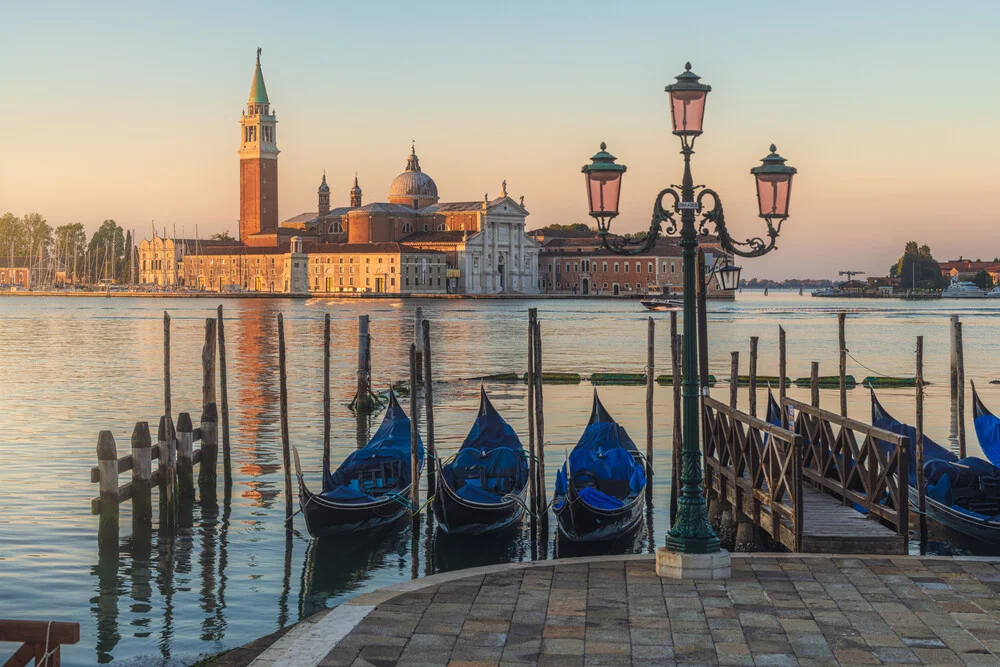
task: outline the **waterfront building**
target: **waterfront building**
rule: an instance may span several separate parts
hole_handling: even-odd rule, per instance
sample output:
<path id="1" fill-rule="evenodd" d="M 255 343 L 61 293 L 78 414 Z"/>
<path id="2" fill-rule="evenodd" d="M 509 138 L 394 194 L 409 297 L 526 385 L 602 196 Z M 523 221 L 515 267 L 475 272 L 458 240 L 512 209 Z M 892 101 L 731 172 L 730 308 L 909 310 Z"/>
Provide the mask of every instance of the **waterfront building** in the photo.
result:
<path id="1" fill-rule="evenodd" d="M 51 255 L 43 255 L 39 257 L 13 256 L 0 256 L 0 288 L 5 289 L 11 288 L 28 289 L 40 285 L 65 285 L 73 272 L 59 259 Z"/>
<path id="2" fill-rule="evenodd" d="M 939 263 L 942 274 L 947 280 L 956 279 L 963 281 L 967 281 L 974 280 L 976 276 L 980 271 L 984 271 L 992 277 L 994 284 L 1000 284 L 1000 262 L 992 261 L 972 261 L 961 257 L 957 260 L 951 260 Z"/>
<path id="3" fill-rule="evenodd" d="M 654 292 L 666 295 L 683 295 L 683 276 L 681 250 L 674 239 L 661 238 L 649 252 L 627 257 L 608 251 L 594 232 L 587 234 L 570 230 L 537 230 L 531 233 L 548 238 L 541 250 L 539 264 L 541 287 L 544 294 L 635 296 Z M 733 292 L 718 289 L 714 281 L 707 282 L 707 296 L 711 298 L 734 299 Z M 722 251 L 710 241 L 701 243 L 706 253 L 706 266 L 710 269 L 715 258 Z"/>
<path id="4" fill-rule="evenodd" d="M 525 233 L 526 210 L 523 196 L 516 200 L 508 194 L 505 180 L 499 196 L 478 201 L 441 202 L 436 182 L 423 170 L 413 145 L 404 170 L 389 184 L 387 201 L 366 203 L 356 174 L 347 195 L 348 205 L 331 209 L 331 190 L 324 171 L 317 193 L 317 210 L 299 214 L 279 222 L 277 181 L 278 177 L 277 119 L 267 94 L 258 51 L 249 97 L 241 117 L 239 242 L 200 242 L 153 238 L 139 244 L 140 282 L 208 290 L 304 293 L 424 293 L 447 292 L 464 294 L 539 293 L 538 257 L 541 245 Z"/>

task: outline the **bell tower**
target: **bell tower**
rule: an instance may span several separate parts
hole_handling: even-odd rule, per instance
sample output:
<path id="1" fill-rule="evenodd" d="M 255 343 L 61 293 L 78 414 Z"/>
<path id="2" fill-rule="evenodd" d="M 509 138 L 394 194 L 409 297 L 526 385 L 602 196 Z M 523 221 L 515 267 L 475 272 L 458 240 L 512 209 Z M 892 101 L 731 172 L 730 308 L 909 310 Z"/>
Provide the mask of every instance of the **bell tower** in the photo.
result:
<path id="1" fill-rule="evenodd" d="M 261 48 L 258 48 L 255 68 L 248 101 L 240 121 L 242 133 L 240 149 L 240 202 L 241 242 L 259 245 L 263 242 L 250 239 L 251 235 L 261 233 L 276 233 L 278 226 L 278 184 L 277 159 L 279 152 L 276 145 L 276 117 L 271 109 L 260 65 Z M 271 245 L 270 240 L 263 244 Z"/>
<path id="2" fill-rule="evenodd" d="M 322 217 L 326 215 L 330 212 L 330 189 L 326 181 L 325 170 L 324 170 L 321 184 L 318 189 L 318 215 Z"/>

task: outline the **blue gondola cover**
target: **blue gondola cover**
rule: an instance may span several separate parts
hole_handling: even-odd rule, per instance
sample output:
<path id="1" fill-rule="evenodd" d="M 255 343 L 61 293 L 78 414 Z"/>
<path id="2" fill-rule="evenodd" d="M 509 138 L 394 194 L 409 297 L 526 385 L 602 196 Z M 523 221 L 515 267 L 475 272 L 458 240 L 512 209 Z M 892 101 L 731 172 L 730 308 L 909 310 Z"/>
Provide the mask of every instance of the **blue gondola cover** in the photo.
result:
<path id="1" fill-rule="evenodd" d="M 984 408 L 979 404 L 981 411 L 977 410 L 980 414 L 975 415 L 973 423 L 982 451 L 993 464 L 1000 466 L 1000 419 Z"/>

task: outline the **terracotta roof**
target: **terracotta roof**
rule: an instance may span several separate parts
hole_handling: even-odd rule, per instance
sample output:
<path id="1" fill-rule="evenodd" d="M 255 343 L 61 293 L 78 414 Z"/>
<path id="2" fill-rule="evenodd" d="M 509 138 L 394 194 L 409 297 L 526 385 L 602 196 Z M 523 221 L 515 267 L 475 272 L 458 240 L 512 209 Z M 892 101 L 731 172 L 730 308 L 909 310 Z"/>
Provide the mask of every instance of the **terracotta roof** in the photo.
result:
<path id="1" fill-rule="evenodd" d="M 304 252 L 308 254 L 369 254 L 392 253 L 419 253 L 444 254 L 439 251 L 418 249 L 398 242 L 366 243 L 330 243 L 315 242 L 304 244 Z"/>
<path id="2" fill-rule="evenodd" d="M 401 240 L 405 243 L 433 243 L 437 242 L 444 243 L 455 243 L 462 242 L 466 237 L 467 232 L 461 231 L 429 231 L 427 232 L 416 232 L 408 235 Z"/>
<path id="3" fill-rule="evenodd" d="M 234 256 L 241 255 L 245 256 L 286 254 L 290 251 L 288 245 L 274 246 L 247 246 L 240 244 L 229 245 L 201 247 L 196 254 L 193 250 L 188 253 L 187 257 L 207 256 L 217 256 L 230 255 Z"/>
<path id="4" fill-rule="evenodd" d="M 617 256 L 627 260 L 628 258 L 612 252 L 601 246 L 574 244 L 569 243 L 557 246 L 552 243 L 541 247 L 540 258 L 568 258 L 575 255 L 586 256 Z M 635 256 L 639 257 L 660 256 L 677 257 L 681 256 L 681 250 L 675 239 L 657 239 L 655 247 L 650 251 Z M 558 241 L 572 241 L 569 239 L 559 239 Z"/>

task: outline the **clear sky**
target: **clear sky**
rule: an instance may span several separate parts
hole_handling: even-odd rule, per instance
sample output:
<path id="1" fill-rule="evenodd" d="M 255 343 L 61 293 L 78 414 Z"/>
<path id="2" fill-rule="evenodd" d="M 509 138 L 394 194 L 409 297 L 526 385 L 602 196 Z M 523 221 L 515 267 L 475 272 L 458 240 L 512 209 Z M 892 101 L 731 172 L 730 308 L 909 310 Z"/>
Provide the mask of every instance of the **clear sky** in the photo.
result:
<path id="1" fill-rule="evenodd" d="M 755 3 L 749 2 L 518 2 L 354 2 L 5 3 L 0 24 L 0 212 L 41 211 L 54 225 L 81 220 L 91 232 L 106 217 L 149 237 L 152 223 L 192 235 L 237 228 L 239 120 L 250 87 L 255 51 L 261 45 L 264 76 L 278 125 L 281 218 L 316 209 L 316 189 L 325 168 L 335 205 L 344 205 L 356 170 L 367 201 L 384 201 L 392 178 L 403 170 L 411 139 L 445 202 L 498 195 L 503 178 L 531 211 L 529 227 L 589 220 L 580 168 L 603 140 L 628 168 L 616 232 L 646 229 L 655 192 L 681 178 L 677 139 L 671 136 L 664 88 L 689 60 L 712 89 L 694 164 L 694 180 L 720 191 L 734 236 L 743 238 L 760 230 L 750 170 L 772 142 L 799 172 L 779 253 L 744 262 L 744 276 L 833 277 L 841 268 L 883 273 L 910 239 L 930 244 L 937 258 L 1000 256 L 1000 90 L 1000 4 L 994 0 Z"/>

